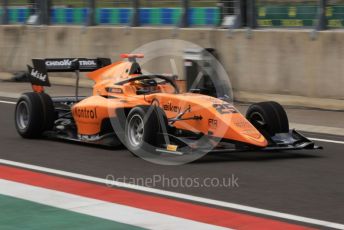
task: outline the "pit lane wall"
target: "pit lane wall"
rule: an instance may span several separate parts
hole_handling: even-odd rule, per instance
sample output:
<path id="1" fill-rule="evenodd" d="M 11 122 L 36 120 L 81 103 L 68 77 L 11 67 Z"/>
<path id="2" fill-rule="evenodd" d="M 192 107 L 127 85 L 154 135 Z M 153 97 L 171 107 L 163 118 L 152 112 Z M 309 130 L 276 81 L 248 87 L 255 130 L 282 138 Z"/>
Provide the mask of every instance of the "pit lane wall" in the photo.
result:
<path id="1" fill-rule="evenodd" d="M 162 39 L 181 39 L 193 42 L 201 46 L 215 48 L 219 53 L 220 60 L 229 74 L 234 90 L 240 92 L 247 92 L 251 94 L 276 94 L 298 96 L 302 96 L 306 98 L 320 98 L 344 100 L 344 31 L 329 31 L 319 32 L 312 38 L 310 30 L 272 30 L 257 30 L 250 33 L 246 30 L 240 30 L 230 33 L 226 30 L 204 29 L 191 28 L 187 29 L 155 28 L 93 27 L 65 26 L 0 26 L 0 71 L 11 71 L 26 70 L 26 64 L 31 63 L 31 58 L 48 57 L 111 57 L 113 61 L 117 60 L 120 53 L 129 52 L 151 41 Z M 172 72 L 170 58 L 158 58 L 143 66 L 153 72 Z M 181 59 L 176 61 L 179 75 L 183 75 L 183 63 Z"/>

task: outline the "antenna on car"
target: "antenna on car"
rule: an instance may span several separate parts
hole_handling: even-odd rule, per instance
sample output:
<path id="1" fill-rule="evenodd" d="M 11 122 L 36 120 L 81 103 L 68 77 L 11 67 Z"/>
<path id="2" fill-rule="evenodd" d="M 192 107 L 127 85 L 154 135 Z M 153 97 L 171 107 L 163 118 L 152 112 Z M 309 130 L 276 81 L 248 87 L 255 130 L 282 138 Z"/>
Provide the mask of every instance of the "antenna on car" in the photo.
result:
<path id="1" fill-rule="evenodd" d="M 125 54 L 121 54 L 120 57 L 124 59 L 127 58 L 128 58 L 129 62 L 136 62 L 136 58 L 144 58 L 144 54 L 131 54 L 123 53 Z"/>

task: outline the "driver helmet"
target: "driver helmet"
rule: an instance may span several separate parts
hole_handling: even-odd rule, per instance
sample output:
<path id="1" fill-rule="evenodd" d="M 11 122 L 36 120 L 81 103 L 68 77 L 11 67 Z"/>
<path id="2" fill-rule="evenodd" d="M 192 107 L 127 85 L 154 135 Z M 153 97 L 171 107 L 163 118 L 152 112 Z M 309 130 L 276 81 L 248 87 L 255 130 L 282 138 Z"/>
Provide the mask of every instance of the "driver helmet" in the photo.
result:
<path id="1" fill-rule="evenodd" d="M 158 90 L 159 88 L 156 80 L 152 79 L 144 79 L 140 80 L 136 80 L 134 83 L 138 90 L 139 89 L 144 89 L 150 92 L 153 92 Z"/>

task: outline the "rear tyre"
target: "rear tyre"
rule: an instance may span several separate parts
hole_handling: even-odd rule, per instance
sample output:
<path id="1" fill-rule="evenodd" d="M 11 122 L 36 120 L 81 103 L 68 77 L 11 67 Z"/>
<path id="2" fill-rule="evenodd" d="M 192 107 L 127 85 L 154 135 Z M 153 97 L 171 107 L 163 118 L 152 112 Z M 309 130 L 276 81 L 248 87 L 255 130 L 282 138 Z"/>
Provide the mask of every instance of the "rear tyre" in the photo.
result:
<path id="1" fill-rule="evenodd" d="M 41 97 L 42 102 L 44 121 L 44 125 L 43 130 L 46 131 L 52 130 L 54 126 L 54 122 L 56 119 L 56 115 L 53 102 L 51 98 L 48 94 L 44 93 L 39 93 L 40 99 Z"/>
<path id="2" fill-rule="evenodd" d="M 264 102 L 253 104 L 249 107 L 246 114 L 246 118 L 266 137 L 273 136 L 277 133 L 285 133 L 289 132 L 289 124 L 287 115 L 283 107 L 279 103 L 271 101 L 267 101 L 269 102 Z"/>
<path id="3" fill-rule="evenodd" d="M 129 113 L 126 121 L 125 130 L 125 142 L 128 149 L 135 155 L 146 152 L 151 152 L 155 151 L 155 148 L 159 143 L 158 133 L 161 132 L 163 126 L 167 127 L 167 119 L 165 115 L 159 107 L 149 106 L 140 106 L 132 109 Z"/>
<path id="4" fill-rule="evenodd" d="M 36 138 L 40 136 L 44 131 L 52 129 L 54 122 L 55 114 L 53 104 L 51 100 L 50 96 L 44 93 L 39 93 L 32 92 L 28 93 L 24 93 L 19 99 L 16 105 L 15 114 L 15 124 L 17 131 L 22 137 L 27 138 Z"/>

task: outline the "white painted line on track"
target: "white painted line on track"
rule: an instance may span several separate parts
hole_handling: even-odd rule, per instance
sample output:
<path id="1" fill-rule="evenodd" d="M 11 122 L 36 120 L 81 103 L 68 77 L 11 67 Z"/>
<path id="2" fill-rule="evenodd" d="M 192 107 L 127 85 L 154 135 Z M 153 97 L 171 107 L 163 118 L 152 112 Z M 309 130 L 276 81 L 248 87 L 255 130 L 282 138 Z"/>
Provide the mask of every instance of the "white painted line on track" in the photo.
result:
<path id="1" fill-rule="evenodd" d="M 224 230 L 228 228 L 213 225 L 199 222 L 183 218 L 168 215 L 160 213 L 132 207 L 104 201 L 100 200 L 67 193 L 39 187 L 6 180 L 0 179 L 0 185 L 1 187 L 0 194 L 9 196 L 30 201 L 37 203 L 75 212 L 100 218 L 127 224 L 141 227 L 147 229 L 161 230 L 176 229 L 183 229 Z"/>
<path id="2" fill-rule="evenodd" d="M 0 103 L 9 104 L 16 104 L 16 102 L 8 101 L 4 101 L 0 100 Z"/>
<path id="3" fill-rule="evenodd" d="M 110 184 L 114 186 L 120 187 L 153 194 L 190 201 L 227 208 L 258 214 L 262 214 L 268 216 L 289 220 L 301 222 L 314 225 L 323 226 L 323 227 L 344 230 L 344 224 L 337 223 L 326 221 L 310 218 L 274 211 L 247 206 L 223 201 L 216 200 L 190 195 L 158 189 L 141 186 L 115 181 L 111 181 L 101 178 L 69 172 L 23 163 L 1 159 L 0 160 L 0 164 L 4 164 L 43 172 L 82 180 L 104 184 Z"/>
<path id="4" fill-rule="evenodd" d="M 297 130 L 304 131 L 312 133 L 325 134 L 329 134 L 333 135 L 344 136 L 344 128 L 334 127 L 327 126 L 321 125 L 317 125 L 303 124 L 290 122 L 290 127 Z"/>
<path id="5" fill-rule="evenodd" d="M 329 140 L 327 139 L 313 138 L 308 138 L 309 140 L 316 141 L 325 142 L 339 144 L 344 144 L 344 141 Z"/>

